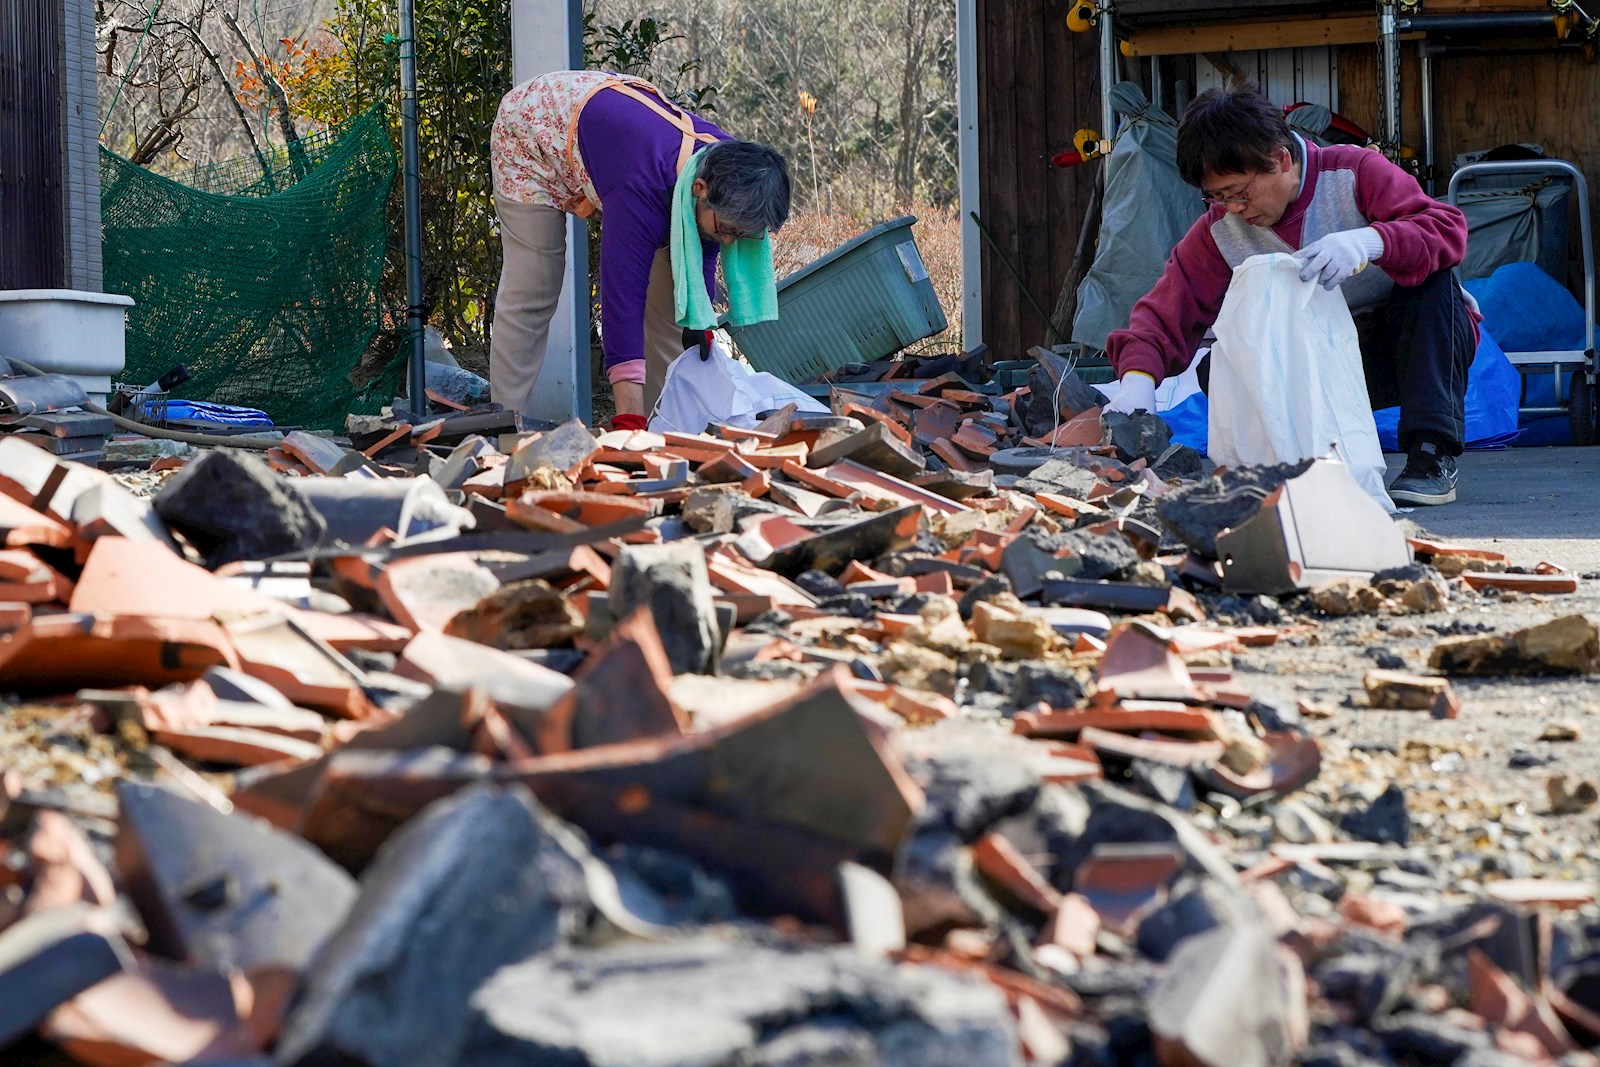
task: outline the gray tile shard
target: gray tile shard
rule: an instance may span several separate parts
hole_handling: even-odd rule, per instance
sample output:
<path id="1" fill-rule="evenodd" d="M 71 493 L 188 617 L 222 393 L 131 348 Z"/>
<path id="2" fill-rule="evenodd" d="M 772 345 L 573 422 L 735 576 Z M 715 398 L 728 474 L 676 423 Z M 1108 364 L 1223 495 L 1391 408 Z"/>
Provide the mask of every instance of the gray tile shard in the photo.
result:
<path id="1" fill-rule="evenodd" d="M 593 915 L 584 877 L 587 847 L 579 835 L 544 810 L 525 789 L 476 786 L 431 806 L 390 840 L 361 881 L 361 893 L 345 925 L 336 932 L 317 957 L 299 1003 L 288 1020 L 276 1054 L 280 1064 L 360 1063 L 374 1067 L 436 1067 L 446 1064 L 487 1062 L 462 1055 L 469 1000 L 481 984 L 502 967 L 550 950 L 579 935 Z"/>
<path id="2" fill-rule="evenodd" d="M 545 1063 L 587 1067 L 670 1067 L 732 1063 L 809 1065 L 869 1063 L 889 1067 L 1007 1067 L 1021 1060 L 1002 993 L 981 980 L 933 967 L 864 961 L 852 948 L 795 949 L 748 941 L 705 938 L 674 944 L 625 944 L 597 950 L 552 953 L 500 971 L 474 998 L 472 1028 L 465 1059 L 477 1067 Z"/>

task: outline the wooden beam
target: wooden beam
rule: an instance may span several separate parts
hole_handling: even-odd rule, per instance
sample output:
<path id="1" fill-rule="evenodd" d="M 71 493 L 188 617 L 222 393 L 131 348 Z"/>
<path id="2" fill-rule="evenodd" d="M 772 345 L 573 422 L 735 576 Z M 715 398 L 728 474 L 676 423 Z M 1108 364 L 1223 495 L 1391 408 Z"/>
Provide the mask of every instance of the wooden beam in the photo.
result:
<path id="1" fill-rule="evenodd" d="M 1125 54 L 1135 57 L 1324 46 L 1329 45 L 1376 43 L 1378 39 L 1376 15 L 1357 14 L 1302 19 L 1224 23 L 1151 28 L 1131 33 L 1124 45 Z M 1413 39 L 1419 35 L 1403 35 L 1403 39 Z"/>

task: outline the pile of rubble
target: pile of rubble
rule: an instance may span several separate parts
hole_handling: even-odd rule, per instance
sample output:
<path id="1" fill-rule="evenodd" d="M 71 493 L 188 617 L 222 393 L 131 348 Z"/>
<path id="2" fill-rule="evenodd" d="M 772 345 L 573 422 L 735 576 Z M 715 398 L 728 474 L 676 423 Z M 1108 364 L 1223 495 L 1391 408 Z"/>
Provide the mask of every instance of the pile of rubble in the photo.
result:
<path id="1" fill-rule="evenodd" d="M 1406 876 L 1407 796 L 1398 786 L 1347 802 L 1336 827 L 1291 797 L 1318 777 L 1324 753 L 1303 727 L 1312 707 L 1257 699 L 1229 667 L 1233 654 L 1311 633 L 1328 614 L 1430 614 L 1488 590 L 1572 591 L 1569 575 L 1514 572 L 1505 558 L 1404 535 L 1332 461 L 1217 473 L 1149 416 L 1105 418 L 1070 370 L 1042 359 L 1029 388 L 998 397 L 952 375 L 834 399 L 834 412 L 689 435 L 591 431 L 577 421 L 518 434 L 501 411 L 466 412 L 423 425 L 352 419 L 348 443 L 292 432 L 266 454 L 196 450 L 119 480 L 16 439 L 0 439 L 0 691 L 20 694 L 0 728 L 0 1044 L 8 1062 L 443 1065 L 511 1064 L 1303 1065 L 1581 1063 L 1600 1040 L 1600 929 L 1584 887 L 1536 879 L 1486 884 L 1424 909 Z M 1430 675 L 1378 668 L 1365 679 L 1371 705 L 1459 712 L 1450 677 L 1481 672 L 1600 673 L 1600 630 L 1576 614 L 1521 632 L 1458 635 L 1438 643 Z M 1575 782 L 1571 804 L 1595 804 L 1593 783 Z"/>

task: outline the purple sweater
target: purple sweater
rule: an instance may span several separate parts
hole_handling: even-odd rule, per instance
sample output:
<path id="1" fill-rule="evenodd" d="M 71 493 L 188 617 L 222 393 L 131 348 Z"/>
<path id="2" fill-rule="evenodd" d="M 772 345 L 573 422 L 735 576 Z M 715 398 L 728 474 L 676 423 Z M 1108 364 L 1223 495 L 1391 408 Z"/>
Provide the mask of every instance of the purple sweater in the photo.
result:
<path id="1" fill-rule="evenodd" d="M 580 113 L 577 129 L 578 147 L 602 207 L 599 291 L 602 311 L 602 332 L 605 369 L 644 358 L 643 321 L 649 277 L 656 252 L 669 244 L 669 213 L 683 134 L 641 102 L 607 88 L 594 95 Z M 714 296 L 718 242 L 702 239 L 707 292 Z M 696 129 L 726 140 L 729 135 L 698 116 L 691 116 Z"/>
<path id="2" fill-rule="evenodd" d="M 1334 229 L 1371 225 L 1382 237 L 1385 252 L 1372 263 L 1394 285 L 1415 286 L 1432 273 L 1461 263 L 1468 233 L 1465 218 L 1456 207 L 1429 198 L 1413 177 L 1374 151 L 1353 146 L 1306 146 L 1302 190 L 1271 231 L 1248 235 L 1259 251 L 1293 251 Z M 1182 372 L 1190 362 L 1206 329 L 1214 322 L 1231 280 L 1233 267 L 1218 240 L 1246 223 L 1228 219 L 1226 209 L 1215 205 L 1202 214 L 1176 246 L 1153 290 L 1133 306 L 1128 327 L 1109 334 L 1106 349 L 1118 376 L 1134 370 L 1149 374 L 1157 382 Z M 1363 274 L 1346 283 L 1344 293 L 1354 306 L 1355 289 L 1376 280 Z"/>

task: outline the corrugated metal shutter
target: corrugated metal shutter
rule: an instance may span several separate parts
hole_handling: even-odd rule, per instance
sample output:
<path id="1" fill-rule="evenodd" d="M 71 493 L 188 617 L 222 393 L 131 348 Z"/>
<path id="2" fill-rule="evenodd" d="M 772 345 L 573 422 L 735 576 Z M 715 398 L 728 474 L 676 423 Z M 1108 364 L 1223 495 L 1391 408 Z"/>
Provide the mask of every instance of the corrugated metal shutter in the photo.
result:
<path id="1" fill-rule="evenodd" d="M 5 0 L 0 5 L 0 288 L 55 288 L 64 285 L 63 226 L 61 47 L 59 0 Z"/>

